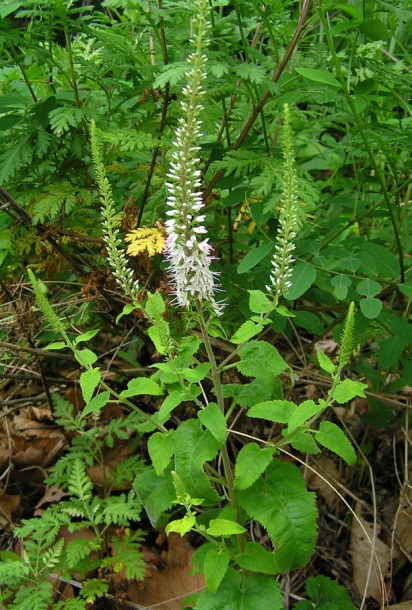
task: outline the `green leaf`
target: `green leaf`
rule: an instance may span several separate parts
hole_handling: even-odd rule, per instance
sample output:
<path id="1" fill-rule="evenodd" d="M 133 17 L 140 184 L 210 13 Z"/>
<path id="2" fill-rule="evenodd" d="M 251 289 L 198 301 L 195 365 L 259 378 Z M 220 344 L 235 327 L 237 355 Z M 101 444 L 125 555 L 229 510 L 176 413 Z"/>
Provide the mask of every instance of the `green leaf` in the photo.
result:
<path id="1" fill-rule="evenodd" d="M 405 341 L 401 338 L 397 336 L 393 336 L 383 340 L 380 344 L 379 349 L 379 356 L 378 361 L 380 370 L 387 370 L 394 366 L 398 363 L 403 352 L 405 348 Z"/>
<path id="2" fill-rule="evenodd" d="M 382 310 L 383 304 L 379 299 L 372 297 L 367 297 L 362 299 L 359 304 L 361 311 L 366 318 L 371 319 L 378 317 Z"/>
<path id="3" fill-rule="evenodd" d="M 320 367 L 327 372 L 331 374 L 333 374 L 336 368 L 336 367 L 332 361 L 322 350 L 318 350 L 317 355 Z"/>
<path id="4" fill-rule="evenodd" d="M 258 334 L 263 330 L 263 324 L 257 324 L 250 320 L 245 321 L 229 340 L 236 345 L 243 343 L 247 341 Z"/>
<path id="5" fill-rule="evenodd" d="M 157 432 L 151 435 L 148 441 L 148 449 L 151 460 L 156 472 L 159 476 L 163 475 L 164 471 L 170 462 L 174 451 L 173 438 L 173 430 L 168 431 L 170 432 L 164 433 Z"/>
<path id="6" fill-rule="evenodd" d="M 147 515 L 153 526 L 157 527 L 163 511 L 169 510 L 172 506 L 176 498 L 172 477 L 169 469 L 162 477 L 158 476 L 153 469 L 149 468 L 136 476 L 133 486 L 139 499 L 145 508 Z"/>
<path id="7" fill-rule="evenodd" d="M 79 350 L 74 350 L 74 355 L 79 364 L 86 367 L 87 366 L 93 365 L 97 360 L 98 359 L 96 354 L 92 351 L 91 350 L 86 348 L 87 349 Z"/>
<path id="8" fill-rule="evenodd" d="M 335 87 L 341 87 L 340 82 L 327 71 L 318 69 L 297 67 L 295 68 L 296 72 L 305 78 L 317 82 L 329 85 Z"/>
<path id="9" fill-rule="evenodd" d="M 273 244 L 268 243 L 257 247 L 249 251 L 242 260 L 237 268 L 237 272 L 239 275 L 245 273 L 256 266 L 260 262 L 265 258 L 270 255 L 273 249 Z"/>
<path id="10" fill-rule="evenodd" d="M 216 592 L 224 577 L 228 568 L 230 560 L 229 554 L 224 550 L 209 549 L 205 557 L 203 570 L 206 583 L 208 590 L 212 593 L 216 593 Z"/>
<path id="11" fill-rule="evenodd" d="M 337 299 L 342 300 L 346 299 L 348 292 L 348 288 L 352 285 L 351 279 L 344 275 L 340 274 L 335 276 L 331 279 L 331 284 L 334 288 L 334 294 Z"/>
<path id="12" fill-rule="evenodd" d="M 160 292 L 156 291 L 155 293 L 148 293 L 148 299 L 146 303 L 145 310 L 150 317 L 155 318 L 161 315 L 165 312 L 166 307 Z"/>
<path id="13" fill-rule="evenodd" d="M 239 349 L 239 354 L 241 361 L 236 363 L 236 367 L 243 375 L 254 377 L 272 377 L 278 375 L 288 367 L 276 348 L 267 342 L 263 341 L 254 340 Z"/>
<path id="14" fill-rule="evenodd" d="M 87 332 L 76 337 L 76 338 L 73 344 L 77 346 L 80 342 L 87 342 L 100 332 L 100 329 L 96 329 Z"/>
<path id="15" fill-rule="evenodd" d="M 211 369 L 211 365 L 208 361 L 200 364 L 194 368 L 190 368 L 186 367 L 179 370 L 180 373 L 183 378 L 193 383 L 197 383 L 203 380 Z"/>
<path id="16" fill-rule="evenodd" d="M 356 610 L 355 606 L 351 602 L 349 594 L 344 587 L 324 576 L 317 576 L 309 579 L 306 583 L 306 589 L 309 596 L 315 604 L 314 610 Z M 295 606 L 298 610 L 299 605 Z"/>
<path id="17" fill-rule="evenodd" d="M 236 459 L 235 476 L 234 484 L 236 489 L 246 489 L 252 485 L 266 469 L 272 460 L 274 450 L 270 448 L 261 449 L 256 443 L 247 443 L 240 451 Z"/>
<path id="18" fill-rule="evenodd" d="M 176 532 L 182 537 L 190 531 L 191 531 L 197 521 L 193 515 L 187 515 L 181 519 L 172 521 L 166 526 L 165 531 L 168 536 L 172 532 Z"/>
<path id="19" fill-rule="evenodd" d="M 271 401 L 266 401 L 256 404 L 250 408 L 247 414 L 250 417 L 256 417 L 279 423 L 283 423 L 287 424 L 296 408 L 295 404 L 286 400 L 273 400 Z"/>
<path id="20" fill-rule="evenodd" d="M 89 369 L 81 374 L 80 379 L 80 384 L 83 397 L 84 400 L 87 404 L 91 399 L 93 394 L 96 388 L 99 384 L 101 380 L 101 374 L 99 369 L 93 368 L 94 369 Z"/>
<path id="21" fill-rule="evenodd" d="M 116 326 L 122 318 L 123 317 L 126 315 L 128 315 L 136 309 L 134 305 L 130 303 L 127 303 L 123 308 L 122 312 L 116 317 Z"/>
<path id="22" fill-rule="evenodd" d="M 57 341 L 59 342 L 54 342 L 48 345 L 43 348 L 45 350 L 59 350 L 64 349 L 68 346 L 67 345 L 64 341 Z"/>
<path id="23" fill-rule="evenodd" d="M 266 76 L 266 71 L 264 67 L 256 64 L 238 63 L 234 68 L 235 73 L 241 78 L 250 82 L 256 85 L 261 84 L 265 80 Z"/>
<path id="24" fill-rule="evenodd" d="M 349 379 L 345 379 L 344 381 L 340 382 L 334 390 L 332 396 L 339 404 L 343 404 L 347 402 L 356 396 L 365 397 L 364 389 L 368 388 L 367 384 Z"/>
<path id="25" fill-rule="evenodd" d="M 238 523 L 230 520 L 217 518 L 210 521 L 209 526 L 206 531 L 210 536 L 217 537 L 229 537 L 233 535 L 243 534 L 246 531 L 245 528 Z"/>
<path id="26" fill-rule="evenodd" d="M 306 423 L 306 421 L 310 419 L 322 411 L 323 407 L 312 400 L 308 400 L 301 403 L 293 412 L 289 420 L 287 431 L 287 435 L 293 432 L 298 428 Z"/>
<path id="27" fill-rule="evenodd" d="M 202 423 L 212 434 L 219 444 L 219 446 L 222 446 L 226 440 L 227 432 L 227 425 L 225 417 L 219 407 L 216 403 L 211 402 L 202 410 L 198 411 L 198 418 Z"/>
<path id="28" fill-rule="evenodd" d="M 340 456 L 350 465 L 354 465 L 356 462 L 356 454 L 352 445 L 342 430 L 338 426 L 331 422 L 327 421 L 323 421 L 320 425 L 319 430 L 315 435 L 315 440 L 320 444 Z"/>
<path id="29" fill-rule="evenodd" d="M 237 490 L 238 499 L 241 506 L 251 518 L 260 522 L 270 535 L 275 551 L 274 556 L 278 572 L 283 572 L 303 566 L 308 562 L 314 550 L 317 528 L 316 520 L 317 514 L 314 494 L 307 491 L 304 479 L 298 467 L 293 464 L 274 459 L 266 470 L 264 478 L 260 478 L 250 487 L 246 490 Z"/>
<path id="30" fill-rule="evenodd" d="M 411 281 L 401 284 L 398 285 L 399 290 L 405 295 L 409 298 L 412 298 L 412 281 Z"/>
<path id="31" fill-rule="evenodd" d="M 280 590 L 279 583 L 274 580 L 272 576 L 260 575 L 251 575 L 243 579 L 241 574 L 230 567 L 215 594 L 206 589 L 201 593 L 195 605 L 194 610 L 283 610 L 282 595 Z"/>
<path id="32" fill-rule="evenodd" d="M 81 418 L 85 417 L 91 413 L 94 413 L 101 410 L 109 401 L 110 397 L 110 391 L 104 391 L 99 394 L 90 400 L 83 410 L 81 414 Z"/>
<path id="33" fill-rule="evenodd" d="M 219 498 L 217 492 L 213 489 L 209 480 L 203 469 L 204 462 L 214 459 L 221 447 L 209 430 L 204 431 L 199 420 L 190 419 L 183 422 L 176 430 L 173 438 L 175 447 L 175 470 L 181 479 L 188 494 L 192 497 L 199 497 L 211 502 L 216 502 Z"/>
<path id="34" fill-rule="evenodd" d="M 285 294 L 285 298 L 289 300 L 295 300 L 304 294 L 312 285 L 315 282 L 317 273 L 315 267 L 309 263 L 298 263 L 293 269 L 290 280 L 292 285 Z"/>
<path id="35" fill-rule="evenodd" d="M 143 377 L 139 377 L 129 381 L 127 390 L 123 390 L 120 394 L 121 399 L 130 397 L 138 395 L 147 395 L 158 396 L 163 394 L 162 388 L 154 381 L 148 378 Z"/>
<path id="36" fill-rule="evenodd" d="M 277 566 L 273 554 L 266 549 L 262 544 L 255 542 L 246 542 L 244 553 L 236 556 L 236 563 L 242 568 L 251 572 L 260 572 L 266 574 L 277 574 Z"/>
<path id="37" fill-rule="evenodd" d="M 357 287 L 357 291 L 359 295 L 364 295 L 368 297 L 372 297 L 375 295 L 380 293 L 382 288 L 380 284 L 374 280 L 370 279 L 371 278 L 366 278 L 359 283 Z"/>
<path id="38" fill-rule="evenodd" d="M 302 452 L 312 454 L 319 454 L 320 450 L 315 441 L 312 435 L 309 431 L 297 430 L 288 440 L 289 444 L 295 449 Z M 284 432 L 287 433 L 287 431 Z"/>
<path id="39" fill-rule="evenodd" d="M 169 395 L 165 399 L 162 404 L 158 412 L 158 420 L 161 425 L 168 421 L 170 413 L 179 405 L 183 402 L 192 400 L 192 396 L 189 391 L 182 389 L 171 391 Z"/>
<path id="40" fill-rule="evenodd" d="M 259 290 L 248 290 L 250 296 L 249 301 L 249 308 L 253 313 L 264 314 L 268 313 L 272 307 L 272 303 L 264 293 Z"/>

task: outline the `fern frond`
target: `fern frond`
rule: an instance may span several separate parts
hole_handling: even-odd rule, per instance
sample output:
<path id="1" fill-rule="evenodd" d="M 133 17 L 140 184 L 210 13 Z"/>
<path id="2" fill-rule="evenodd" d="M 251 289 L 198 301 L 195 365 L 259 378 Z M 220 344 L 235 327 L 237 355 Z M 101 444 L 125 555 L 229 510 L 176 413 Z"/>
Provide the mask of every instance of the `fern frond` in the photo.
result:
<path id="1" fill-rule="evenodd" d="M 31 162 L 34 151 L 31 141 L 31 133 L 22 138 L 15 144 L 9 148 L 7 148 L 0 156 L 0 183 L 3 184 L 7 183 L 12 178 L 13 178 L 18 171 Z"/>
<path id="2" fill-rule="evenodd" d="M 50 125 L 52 129 L 57 135 L 70 130 L 70 127 L 76 128 L 85 116 L 84 110 L 76 107 L 59 107 L 50 111 L 49 115 Z"/>
<path id="3" fill-rule="evenodd" d="M 257 169 L 264 167 L 265 159 L 262 155 L 249 150 L 239 150 L 235 151 L 230 151 L 222 160 L 214 162 L 211 167 L 213 171 L 224 170 L 226 174 L 234 174 L 235 178 L 243 176 L 249 176 L 254 173 Z"/>
<path id="4" fill-rule="evenodd" d="M 72 468 L 68 483 L 68 488 L 71 494 L 75 496 L 80 500 L 87 501 L 92 497 L 93 483 L 87 474 L 85 464 L 79 459 L 75 459 Z"/>

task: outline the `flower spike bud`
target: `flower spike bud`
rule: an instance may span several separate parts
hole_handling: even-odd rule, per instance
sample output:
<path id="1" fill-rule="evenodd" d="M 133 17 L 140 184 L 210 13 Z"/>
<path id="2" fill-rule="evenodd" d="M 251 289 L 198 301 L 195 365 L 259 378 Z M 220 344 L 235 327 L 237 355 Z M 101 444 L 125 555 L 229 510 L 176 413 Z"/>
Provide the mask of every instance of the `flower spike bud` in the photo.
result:
<path id="1" fill-rule="evenodd" d="M 203 224 L 205 217 L 201 212 L 204 206 L 202 199 L 198 152 L 200 148 L 197 144 L 201 133 L 201 122 L 198 117 L 203 108 L 200 101 L 205 92 L 202 87 L 202 82 L 206 76 L 204 69 L 207 59 L 202 50 L 208 45 L 207 32 L 209 25 L 207 19 L 209 6 L 207 0 L 197 0 L 197 14 L 192 21 L 193 35 L 190 41 L 194 49 L 187 58 L 190 67 L 186 75 L 188 81 L 182 92 L 183 98 L 181 105 L 182 116 L 179 120 L 166 185 L 168 210 L 166 214 L 168 218 L 165 223 L 167 233 L 166 256 L 169 263 L 169 274 L 177 302 L 180 306 L 188 309 L 197 302 L 211 305 L 216 314 L 220 314 L 222 306 L 215 301 L 216 281 L 217 274 L 209 269 L 213 258 L 213 248 L 209 243 L 206 229 Z"/>
<path id="2" fill-rule="evenodd" d="M 348 363 L 353 351 L 354 332 L 355 314 L 355 307 L 354 302 L 351 302 L 348 311 L 343 332 L 340 350 L 339 349 L 338 356 L 338 360 L 340 367 L 344 367 Z"/>

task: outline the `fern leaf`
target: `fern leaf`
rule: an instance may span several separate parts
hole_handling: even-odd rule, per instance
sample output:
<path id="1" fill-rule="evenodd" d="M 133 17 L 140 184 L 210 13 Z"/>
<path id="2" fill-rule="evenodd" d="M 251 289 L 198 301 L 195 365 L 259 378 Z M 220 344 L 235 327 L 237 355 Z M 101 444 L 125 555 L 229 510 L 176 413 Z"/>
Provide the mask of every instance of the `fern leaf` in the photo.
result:
<path id="1" fill-rule="evenodd" d="M 85 115 L 84 111 L 76 107 L 58 107 L 49 112 L 49 118 L 51 127 L 55 134 L 59 134 L 63 132 L 69 131 L 70 127 L 77 127 L 81 122 Z"/>
<path id="2" fill-rule="evenodd" d="M 89 500 L 92 496 L 93 483 L 87 474 L 85 464 L 79 459 L 75 459 L 73 463 L 72 471 L 69 478 L 68 487 L 71 494 L 75 496 L 80 500 L 85 501 Z"/>
<path id="3" fill-rule="evenodd" d="M 31 161 L 34 151 L 30 142 L 31 134 L 24 137 L 13 146 L 2 153 L 0 157 L 0 183 L 4 184 L 26 165 Z"/>

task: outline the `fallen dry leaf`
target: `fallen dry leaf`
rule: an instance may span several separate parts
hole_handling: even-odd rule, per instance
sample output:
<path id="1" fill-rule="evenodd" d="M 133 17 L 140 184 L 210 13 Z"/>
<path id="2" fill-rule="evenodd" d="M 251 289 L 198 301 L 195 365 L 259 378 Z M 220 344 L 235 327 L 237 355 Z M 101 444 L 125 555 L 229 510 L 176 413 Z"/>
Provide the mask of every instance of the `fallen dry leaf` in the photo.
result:
<path id="1" fill-rule="evenodd" d="M 364 595 L 366 588 L 366 596 L 374 599 L 382 604 L 388 602 L 388 593 L 385 583 L 385 578 L 389 578 L 391 561 L 391 548 L 383 541 L 379 539 L 381 529 L 378 525 L 376 531 L 376 537 L 374 541 L 374 526 L 363 518 L 361 512 L 361 505 L 357 504 L 355 511 L 357 518 L 353 519 L 351 534 L 351 552 L 353 568 L 353 582 L 356 589 L 360 596 Z M 373 558 L 371 570 L 369 570 L 371 557 Z"/>

